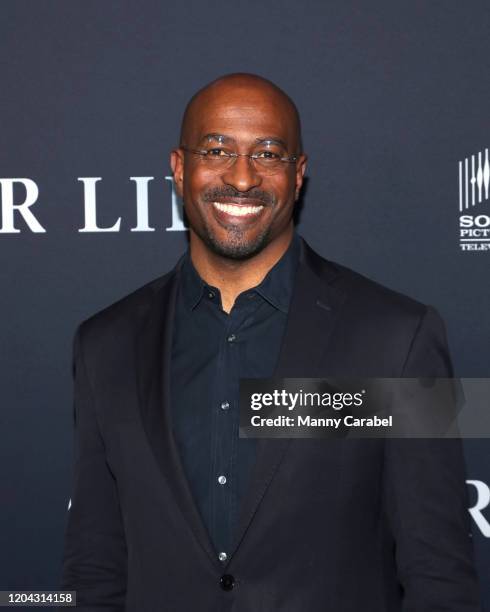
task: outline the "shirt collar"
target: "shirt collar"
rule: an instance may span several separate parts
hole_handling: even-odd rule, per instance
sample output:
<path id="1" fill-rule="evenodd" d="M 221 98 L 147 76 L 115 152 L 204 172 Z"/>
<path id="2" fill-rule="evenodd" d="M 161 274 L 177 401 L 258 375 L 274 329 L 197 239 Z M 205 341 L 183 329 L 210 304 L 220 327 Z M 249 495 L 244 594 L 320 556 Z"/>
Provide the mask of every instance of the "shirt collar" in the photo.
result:
<path id="1" fill-rule="evenodd" d="M 246 291 L 254 291 L 280 311 L 287 313 L 292 293 L 295 275 L 300 255 L 300 236 L 294 231 L 292 239 L 287 249 L 279 261 L 272 267 L 259 285 Z M 181 270 L 181 286 L 184 302 L 189 309 L 193 310 L 200 302 L 205 292 L 218 292 L 218 289 L 207 284 L 199 275 L 192 262 L 188 249 L 183 258 Z"/>

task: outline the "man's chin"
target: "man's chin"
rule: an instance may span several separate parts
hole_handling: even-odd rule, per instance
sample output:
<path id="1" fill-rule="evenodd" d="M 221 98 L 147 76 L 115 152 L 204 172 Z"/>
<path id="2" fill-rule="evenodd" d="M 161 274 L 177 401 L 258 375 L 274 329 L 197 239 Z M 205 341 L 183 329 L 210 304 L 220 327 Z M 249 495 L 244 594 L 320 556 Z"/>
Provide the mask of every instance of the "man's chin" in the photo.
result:
<path id="1" fill-rule="evenodd" d="M 262 251 L 267 246 L 269 231 L 266 229 L 254 238 L 246 238 L 240 231 L 239 235 L 233 232 L 228 232 L 231 234 L 225 239 L 220 239 L 210 232 L 201 237 L 209 249 L 215 254 L 228 259 L 238 260 L 237 261 L 250 259 Z"/>

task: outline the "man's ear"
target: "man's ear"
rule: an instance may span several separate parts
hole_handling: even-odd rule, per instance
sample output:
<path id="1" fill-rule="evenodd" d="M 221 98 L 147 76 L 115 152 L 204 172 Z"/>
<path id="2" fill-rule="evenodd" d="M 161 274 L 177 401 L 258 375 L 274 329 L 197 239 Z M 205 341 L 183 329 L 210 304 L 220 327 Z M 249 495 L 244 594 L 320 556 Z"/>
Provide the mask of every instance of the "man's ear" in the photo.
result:
<path id="1" fill-rule="evenodd" d="M 183 153 L 181 149 L 175 149 L 171 151 L 170 159 L 170 163 L 173 175 L 174 182 L 174 186 L 178 195 L 182 198 L 183 196 L 183 188 L 184 166 L 184 158 Z"/>
<path id="2" fill-rule="evenodd" d="M 307 157 L 305 154 L 301 154 L 296 164 L 296 179 L 295 196 L 295 200 L 298 200 L 301 189 L 303 182 L 307 164 Z"/>

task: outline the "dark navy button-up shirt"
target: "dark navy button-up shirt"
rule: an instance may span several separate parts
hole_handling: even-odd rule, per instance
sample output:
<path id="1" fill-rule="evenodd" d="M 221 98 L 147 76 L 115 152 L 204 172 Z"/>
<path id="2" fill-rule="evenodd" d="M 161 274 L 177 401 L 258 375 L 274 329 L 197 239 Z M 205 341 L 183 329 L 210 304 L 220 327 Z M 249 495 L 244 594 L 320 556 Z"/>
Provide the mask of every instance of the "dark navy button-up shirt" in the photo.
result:
<path id="1" fill-rule="evenodd" d="M 239 438 L 239 378 L 264 378 L 272 376 L 279 354 L 293 288 L 294 278 L 299 260 L 300 238 L 295 233 L 288 249 L 259 285 L 239 294 L 229 314 L 222 309 L 220 292 L 218 288 L 207 285 L 200 277 L 192 263 L 189 252 L 184 255 L 181 264 L 174 326 L 171 362 L 171 409 L 173 432 L 190 487 L 204 523 L 215 546 L 218 558 L 225 562 L 231 553 L 241 500 L 242 502 L 256 457 L 256 440 Z"/>

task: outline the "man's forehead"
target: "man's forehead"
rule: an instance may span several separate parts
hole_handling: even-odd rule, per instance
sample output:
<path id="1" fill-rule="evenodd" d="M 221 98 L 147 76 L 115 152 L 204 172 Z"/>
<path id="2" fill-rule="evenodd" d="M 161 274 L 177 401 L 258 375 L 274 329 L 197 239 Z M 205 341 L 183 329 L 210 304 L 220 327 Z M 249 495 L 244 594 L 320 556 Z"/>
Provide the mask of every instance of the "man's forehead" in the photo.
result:
<path id="1" fill-rule="evenodd" d="M 217 100 L 202 106 L 199 112 L 194 115 L 191 128 L 195 135 L 201 139 L 213 134 L 220 135 L 232 139 L 260 140 L 265 139 L 289 140 L 294 134 L 295 126 L 293 116 L 279 108 L 272 103 L 256 103 L 252 100 L 245 101 Z"/>
<path id="2" fill-rule="evenodd" d="M 201 104 L 196 104 L 196 114 L 201 115 L 217 115 L 238 118 L 242 115 L 248 116 L 255 115 L 260 115 L 266 117 L 273 117 L 277 113 L 287 116 L 291 114 L 285 104 L 279 99 L 271 96 L 259 95 L 255 95 L 251 92 L 245 90 L 241 92 L 234 91 L 231 95 L 209 96 L 202 100 Z"/>
<path id="3" fill-rule="evenodd" d="M 286 94 L 272 83 L 252 75 L 230 75 L 207 86 L 195 95 L 185 110 L 181 134 L 183 140 L 202 138 L 209 133 L 221 133 L 239 139 L 247 140 L 270 137 L 281 139 L 294 147 L 300 146 L 300 126 L 298 113 L 294 104 Z"/>

